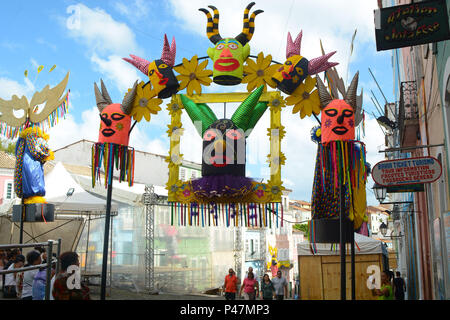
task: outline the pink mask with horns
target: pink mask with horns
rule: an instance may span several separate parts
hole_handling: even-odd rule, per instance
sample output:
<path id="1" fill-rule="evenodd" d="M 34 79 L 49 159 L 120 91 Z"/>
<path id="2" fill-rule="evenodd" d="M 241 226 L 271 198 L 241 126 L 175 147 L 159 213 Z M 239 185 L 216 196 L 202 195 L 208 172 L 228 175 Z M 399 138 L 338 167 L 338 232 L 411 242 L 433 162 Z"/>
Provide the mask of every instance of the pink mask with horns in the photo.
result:
<path id="1" fill-rule="evenodd" d="M 151 62 L 137 56 L 130 54 L 131 59 L 127 58 L 122 59 L 133 65 L 148 77 L 153 89 L 158 94 L 158 98 L 162 99 L 170 97 L 178 91 L 179 84 L 173 72 L 173 67 L 175 62 L 176 48 L 175 38 L 173 37 L 171 45 L 170 46 L 166 34 L 164 37 L 164 44 L 161 59 L 155 60 Z"/>

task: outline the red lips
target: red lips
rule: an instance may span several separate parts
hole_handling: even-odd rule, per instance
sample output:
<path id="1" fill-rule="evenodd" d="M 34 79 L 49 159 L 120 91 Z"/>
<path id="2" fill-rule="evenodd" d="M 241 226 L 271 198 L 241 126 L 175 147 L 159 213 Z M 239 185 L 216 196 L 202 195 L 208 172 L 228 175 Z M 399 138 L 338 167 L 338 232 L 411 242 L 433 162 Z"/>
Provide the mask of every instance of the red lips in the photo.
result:
<path id="1" fill-rule="evenodd" d="M 103 129 L 102 132 L 102 133 L 105 137 L 109 137 L 113 135 L 115 132 L 115 130 L 108 128 L 107 129 Z"/>
<path id="2" fill-rule="evenodd" d="M 291 75 L 283 71 L 282 73 L 282 77 L 287 80 L 291 79 L 293 77 L 289 76 Z"/>
<path id="3" fill-rule="evenodd" d="M 217 59 L 214 64 L 214 68 L 219 71 L 232 71 L 237 69 L 240 65 L 239 61 L 235 59 Z"/>
<path id="4" fill-rule="evenodd" d="M 342 126 L 337 126 L 332 129 L 332 130 L 335 134 L 339 135 L 343 135 L 348 132 L 348 129 L 346 127 Z"/>
<path id="5" fill-rule="evenodd" d="M 231 159 L 229 157 L 225 156 L 214 156 L 210 158 L 210 160 L 211 164 L 216 167 L 223 167 L 231 163 Z M 216 161 L 220 162 L 222 163 L 216 163 Z"/>

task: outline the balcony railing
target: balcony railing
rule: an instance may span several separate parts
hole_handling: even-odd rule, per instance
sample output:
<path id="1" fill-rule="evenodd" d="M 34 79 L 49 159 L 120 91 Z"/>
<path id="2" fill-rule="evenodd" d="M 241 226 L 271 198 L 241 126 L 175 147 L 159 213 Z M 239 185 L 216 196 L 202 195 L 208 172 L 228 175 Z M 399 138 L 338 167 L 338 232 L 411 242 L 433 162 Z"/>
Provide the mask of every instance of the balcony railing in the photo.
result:
<path id="1" fill-rule="evenodd" d="M 399 115 L 398 119 L 399 127 L 399 135 L 402 146 L 404 146 L 405 141 L 405 134 L 414 134 L 413 140 L 415 141 L 416 137 L 416 130 L 418 129 L 418 123 L 419 115 L 417 99 L 417 85 L 416 81 L 406 81 L 401 83 L 400 92 Z M 408 126 L 412 126 L 417 127 L 412 130 L 414 131 L 408 131 L 406 130 Z"/>

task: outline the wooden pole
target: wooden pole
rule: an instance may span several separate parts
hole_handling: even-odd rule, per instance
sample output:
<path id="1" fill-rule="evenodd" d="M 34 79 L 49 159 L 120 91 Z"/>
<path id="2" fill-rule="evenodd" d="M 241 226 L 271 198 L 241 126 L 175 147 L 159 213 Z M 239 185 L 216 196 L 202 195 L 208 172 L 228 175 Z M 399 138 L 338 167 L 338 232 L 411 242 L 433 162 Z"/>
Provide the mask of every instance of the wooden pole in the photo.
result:
<path id="1" fill-rule="evenodd" d="M 353 226 L 352 225 L 351 242 L 351 297 L 352 295 L 351 299 L 353 300 L 356 300 L 356 296 L 355 277 L 355 243 Z"/>
<path id="2" fill-rule="evenodd" d="M 340 218 L 339 216 L 340 224 L 340 253 L 341 273 L 341 300 L 346 300 L 346 252 L 344 234 L 345 236 L 344 219 L 344 185 L 341 184 L 339 192 L 340 194 Z"/>
<path id="3" fill-rule="evenodd" d="M 107 201 L 106 208 L 105 227 L 104 239 L 103 258 L 102 268 L 101 283 L 101 287 L 100 300 L 105 300 L 106 292 L 106 282 L 107 270 L 108 254 L 109 240 L 110 218 L 111 205 L 112 195 L 112 183 L 113 179 L 112 172 L 110 172 L 110 178 L 108 183 L 107 192 Z M 113 170 L 113 165 L 111 165 L 110 169 Z"/>

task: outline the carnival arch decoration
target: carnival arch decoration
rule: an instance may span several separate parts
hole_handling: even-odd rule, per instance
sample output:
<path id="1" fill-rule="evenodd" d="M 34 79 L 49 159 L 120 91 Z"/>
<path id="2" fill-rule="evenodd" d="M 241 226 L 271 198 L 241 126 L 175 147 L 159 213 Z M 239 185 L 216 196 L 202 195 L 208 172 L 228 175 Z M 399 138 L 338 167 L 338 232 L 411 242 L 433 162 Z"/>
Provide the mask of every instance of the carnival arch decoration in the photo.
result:
<path id="1" fill-rule="evenodd" d="M 281 201 L 284 188 L 281 177 L 281 168 L 287 159 L 281 150 L 281 142 L 286 132 L 281 120 L 281 110 L 287 106 L 293 106 L 293 113 L 299 113 L 300 117 L 320 115 L 321 111 L 319 92 L 316 88 L 316 75 L 333 67 L 339 63 L 328 61 L 335 51 L 310 60 L 301 55 L 302 31 L 294 40 L 288 32 L 285 63 L 275 62 L 269 53 L 266 57 L 263 52 L 251 56 L 250 43 L 255 33 L 255 20 L 264 10 L 251 11 L 255 3 L 251 2 L 244 10 L 242 32 L 234 37 L 222 37 L 219 32 L 219 10 L 213 6 L 208 6 L 211 11 L 202 7 L 198 10 L 206 15 L 206 35 L 214 46 L 206 49 L 207 56 L 194 55 L 191 59 L 183 58 L 181 63 L 175 65 L 176 44 L 174 36 L 170 46 L 166 34 L 161 59 L 152 61 L 130 54 L 130 58 L 122 58 L 137 68 L 148 77 L 148 81 L 139 83 L 137 90 L 143 93 L 136 97 L 136 107 L 133 111 L 135 122 L 158 111 L 163 99 L 171 98 L 166 108 L 170 115 L 167 133 L 170 140 L 169 155 L 166 159 L 169 169 L 169 177 L 166 185 L 171 212 L 171 223 L 186 226 L 226 226 L 269 227 L 283 225 L 283 207 Z M 266 182 L 253 180 L 245 176 L 245 141 L 268 108 L 270 115 L 270 126 L 267 133 L 270 143 L 270 153 L 268 157 L 270 177 Z M 203 141 L 202 177 L 185 181 L 179 180 L 179 169 L 183 158 L 180 149 L 184 127 L 181 118 L 184 109 Z M 207 103 L 240 103 L 232 118 L 218 118 Z M 212 82 L 221 86 L 233 86 L 239 84 L 247 84 L 247 92 L 215 93 L 202 93 L 203 86 L 210 86 Z M 206 69 L 210 60 L 213 68 Z"/>

